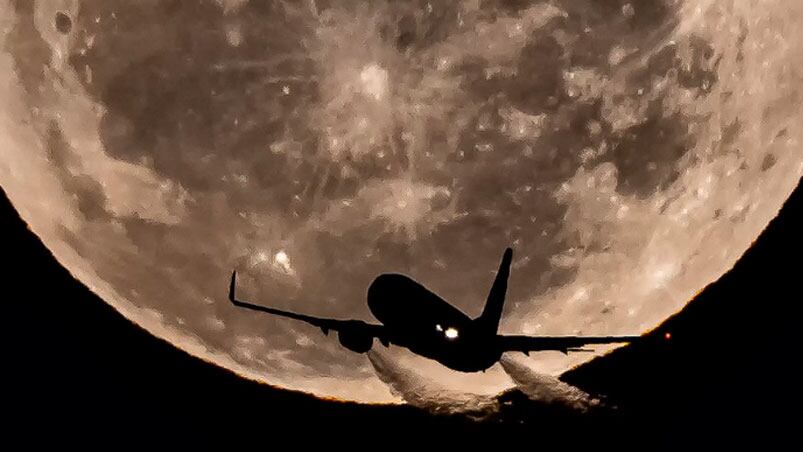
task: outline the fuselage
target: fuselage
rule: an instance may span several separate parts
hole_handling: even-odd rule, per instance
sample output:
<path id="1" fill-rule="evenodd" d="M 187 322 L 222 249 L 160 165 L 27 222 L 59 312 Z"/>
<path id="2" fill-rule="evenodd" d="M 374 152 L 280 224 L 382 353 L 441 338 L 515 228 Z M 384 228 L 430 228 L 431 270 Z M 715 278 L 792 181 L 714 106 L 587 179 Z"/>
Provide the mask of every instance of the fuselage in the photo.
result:
<path id="1" fill-rule="evenodd" d="M 367 295 L 368 306 L 372 313 L 387 328 L 389 341 L 396 345 L 406 347 L 415 353 L 437 361 L 452 369 L 465 372 L 475 372 L 484 370 L 492 366 L 501 356 L 501 352 L 496 343 L 496 333 L 490 334 L 464 313 L 421 285 L 405 275 L 389 273 L 378 276 L 369 287 Z"/>

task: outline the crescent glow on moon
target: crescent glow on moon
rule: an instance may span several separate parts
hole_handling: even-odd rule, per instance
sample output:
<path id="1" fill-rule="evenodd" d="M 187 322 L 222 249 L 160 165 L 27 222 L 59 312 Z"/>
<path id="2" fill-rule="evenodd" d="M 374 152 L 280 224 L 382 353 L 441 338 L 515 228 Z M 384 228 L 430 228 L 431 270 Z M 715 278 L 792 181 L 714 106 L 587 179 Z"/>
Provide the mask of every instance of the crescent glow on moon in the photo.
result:
<path id="1" fill-rule="evenodd" d="M 167 2 L 61 1 L 0 2 L 0 141 L 0 183 L 23 218 L 69 272 L 133 322 L 190 353 L 256 380 L 322 396 L 369 402 L 400 402 L 399 388 L 444 394 L 421 382 L 436 382 L 453 394 L 493 395 L 516 384 L 498 364 L 483 374 L 461 374 L 393 347 L 369 359 L 349 352 L 311 327 L 237 311 L 225 302 L 226 278 L 234 266 L 242 273 L 242 291 L 252 299 L 313 315 L 370 319 L 364 292 L 373 277 L 384 270 L 409 274 L 469 314 L 478 314 L 503 248 L 517 249 L 502 332 L 534 334 L 638 334 L 654 327 L 729 269 L 771 220 L 803 174 L 803 152 L 800 147 L 803 94 L 803 6 L 780 0 L 762 2 L 623 1 L 614 6 L 592 2 L 434 2 L 429 4 L 369 2 L 348 7 L 221 0 L 167 8 Z M 538 353 L 516 360 L 515 369 L 557 375 L 609 349 L 600 348 L 593 354 Z M 379 367 L 399 370 L 417 382 L 389 383 Z"/>

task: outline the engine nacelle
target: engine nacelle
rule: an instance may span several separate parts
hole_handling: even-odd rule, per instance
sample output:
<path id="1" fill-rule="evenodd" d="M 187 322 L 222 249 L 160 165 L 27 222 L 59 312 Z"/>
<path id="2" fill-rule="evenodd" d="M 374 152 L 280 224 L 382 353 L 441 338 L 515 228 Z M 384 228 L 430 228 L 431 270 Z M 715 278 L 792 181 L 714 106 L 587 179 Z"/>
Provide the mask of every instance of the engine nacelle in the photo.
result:
<path id="1" fill-rule="evenodd" d="M 370 334 L 357 331 L 340 331 L 338 334 L 338 338 L 341 345 L 350 350 L 359 353 L 365 353 L 371 349 L 373 344 L 373 338 Z"/>

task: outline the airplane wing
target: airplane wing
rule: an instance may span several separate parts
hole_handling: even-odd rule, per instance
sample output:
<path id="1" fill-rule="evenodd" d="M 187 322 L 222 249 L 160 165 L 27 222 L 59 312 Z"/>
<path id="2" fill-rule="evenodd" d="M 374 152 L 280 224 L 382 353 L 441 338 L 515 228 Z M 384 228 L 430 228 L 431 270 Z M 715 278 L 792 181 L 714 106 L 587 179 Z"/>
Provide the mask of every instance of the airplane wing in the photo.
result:
<path id="1" fill-rule="evenodd" d="M 571 351 L 590 351 L 592 350 L 581 348 L 586 345 L 615 343 L 629 343 L 639 338 L 639 336 L 534 336 L 512 335 L 497 335 L 497 345 L 504 351 L 519 351 L 526 354 L 532 351 L 547 351 L 552 350 L 567 353 Z"/>
<path id="2" fill-rule="evenodd" d="M 320 328 L 324 334 L 328 335 L 330 330 L 371 336 L 379 339 L 386 346 L 388 342 L 387 335 L 383 326 L 374 324 L 370 324 L 360 320 L 345 320 L 321 318 L 282 310 L 255 304 L 246 301 L 238 300 L 235 295 L 236 277 L 236 270 L 232 273 L 228 296 L 230 301 L 236 306 L 302 321 Z"/>

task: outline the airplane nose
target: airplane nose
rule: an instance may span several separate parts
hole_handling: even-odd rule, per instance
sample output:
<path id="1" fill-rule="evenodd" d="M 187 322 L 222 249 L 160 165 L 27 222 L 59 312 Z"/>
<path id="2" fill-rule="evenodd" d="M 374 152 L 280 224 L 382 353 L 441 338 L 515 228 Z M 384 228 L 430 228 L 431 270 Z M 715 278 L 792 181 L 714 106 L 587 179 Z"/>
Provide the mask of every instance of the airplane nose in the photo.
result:
<path id="1" fill-rule="evenodd" d="M 370 305 L 371 301 L 381 297 L 381 294 L 385 293 L 390 283 L 389 275 L 385 274 L 381 274 L 375 278 L 369 286 L 367 293 L 367 298 Z"/>
<path id="2" fill-rule="evenodd" d="M 381 274 L 375 278 L 369 286 L 367 292 L 367 303 L 370 310 L 377 319 L 381 319 L 382 313 L 382 301 L 392 284 L 390 275 L 386 274 Z"/>
<path id="3" fill-rule="evenodd" d="M 400 274 L 384 273 L 376 277 L 367 290 L 367 300 L 368 306 L 373 315 L 379 320 L 384 322 L 388 309 L 392 308 L 407 291 L 405 289 L 409 287 L 409 278 Z"/>
<path id="4" fill-rule="evenodd" d="M 369 301 L 371 298 L 384 297 L 396 293 L 401 288 L 405 287 L 405 282 L 410 279 L 400 274 L 384 273 L 377 276 L 368 288 L 368 295 Z"/>

